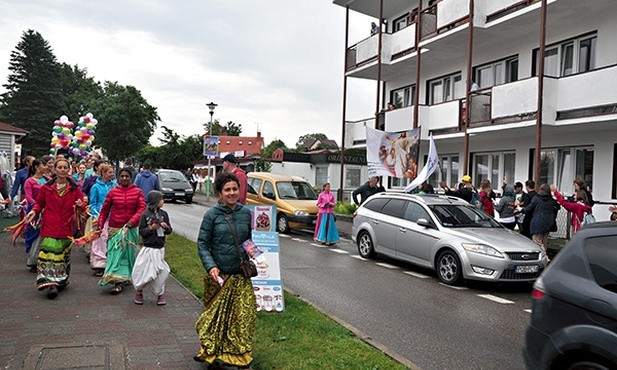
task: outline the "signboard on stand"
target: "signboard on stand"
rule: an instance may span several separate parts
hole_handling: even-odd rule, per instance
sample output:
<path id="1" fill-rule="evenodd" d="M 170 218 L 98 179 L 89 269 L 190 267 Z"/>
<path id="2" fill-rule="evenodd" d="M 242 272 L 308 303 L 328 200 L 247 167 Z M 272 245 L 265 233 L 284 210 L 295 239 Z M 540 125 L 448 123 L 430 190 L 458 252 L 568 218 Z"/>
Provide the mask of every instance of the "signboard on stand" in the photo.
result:
<path id="1" fill-rule="evenodd" d="M 204 157 L 213 158 L 217 156 L 218 156 L 219 150 L 218 146 L 219 142 L 219 137 L 217 136 L 210 136 L 206 135 L 205 137 L 204 135 L 203 148 L 203 153 Z"/>
<path id="2" fill-rule="evenodd" d="M 252 278 L 252 282 L 256 298 L 257 306 L 257 311 L 276 312 L 282 312 L 284 309 L 284 300 L 280 269 L 279 248 L 279 242 L 278 233 L 274 230 L 275 225 L 274 218 L 276 214 L 276 207 L 272 206 L 248 206 L 252 214 L 252 239 L 254 243 L 263 253 L 263 262 L 256 262 L 258 272 L 258 276 Z"/>

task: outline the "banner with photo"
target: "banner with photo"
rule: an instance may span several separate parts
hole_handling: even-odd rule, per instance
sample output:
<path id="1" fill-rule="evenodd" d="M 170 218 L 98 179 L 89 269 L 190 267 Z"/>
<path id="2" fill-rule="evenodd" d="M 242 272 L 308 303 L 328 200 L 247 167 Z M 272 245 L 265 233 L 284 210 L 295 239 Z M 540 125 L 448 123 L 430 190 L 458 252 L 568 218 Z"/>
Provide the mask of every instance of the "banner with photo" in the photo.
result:
<path id="1" fill-rule="evenodd" d="M 398 132 L 386 132 L 366 127 L 366 138 L 367 154 L 368 176 L 385 176 L 414 179 L 418 173 L 418 166 L 420 138 L 420 128 Z"/>

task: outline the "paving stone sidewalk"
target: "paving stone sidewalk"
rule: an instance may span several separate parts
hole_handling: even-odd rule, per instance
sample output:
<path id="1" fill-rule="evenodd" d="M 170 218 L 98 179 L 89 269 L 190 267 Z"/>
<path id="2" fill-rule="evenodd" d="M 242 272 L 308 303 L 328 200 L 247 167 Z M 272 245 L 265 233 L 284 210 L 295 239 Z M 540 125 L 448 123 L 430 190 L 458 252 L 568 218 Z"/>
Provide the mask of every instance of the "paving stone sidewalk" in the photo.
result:
<path id="1" fill-rule="evenodd" d="M 0 237 L 0 367 L 4 369 L 201 369 L 208 368 L 192 359 L 199 347 L 199 341 L 193 325 L 203 309 L 202 303 L 170 275 L 166 285 L 167 306 L 157 306 L 155 295 L 146 288 L 144 292 L 145 302 L 142 307 L 133 303 L 134 291 L 133 286 L 126 286 L 120 294 L 115 296 L 110 294 L 110 286 L 98 287 L 98 278 L 93 276 L 82 249 L 76 246 L 72 251 L 70 285 L 54 300 L 47 299 L 44 293 L 35 289 L 36 276 L 25 266 L 26 256 L 22 240 L 11 246 L 9 234 L 3 233 Z"/>

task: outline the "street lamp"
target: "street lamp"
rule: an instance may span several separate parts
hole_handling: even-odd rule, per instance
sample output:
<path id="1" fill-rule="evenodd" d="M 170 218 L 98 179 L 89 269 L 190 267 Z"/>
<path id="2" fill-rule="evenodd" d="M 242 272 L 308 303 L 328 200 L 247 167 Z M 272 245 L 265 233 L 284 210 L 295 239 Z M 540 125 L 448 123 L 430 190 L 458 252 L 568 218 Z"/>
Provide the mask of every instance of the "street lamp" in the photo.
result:
<path id="1" fill-rule="evenodd" d="M 208 173 L 209 185 L 208 183 L 206 187 L 207 197 L 208 202 L 210 200 L 211 188 L 213 185 L 213 179 L 211 176 L 211 156 L 208 156 Z M 207 105 L 209 109 L 210 117 L 210 122 L 209 124 L 208 135 L 210 139 L 212 133 L 213 117 L 214 110 L 217 105 L 213 102 L 211 102 L 207 104 Z"/>

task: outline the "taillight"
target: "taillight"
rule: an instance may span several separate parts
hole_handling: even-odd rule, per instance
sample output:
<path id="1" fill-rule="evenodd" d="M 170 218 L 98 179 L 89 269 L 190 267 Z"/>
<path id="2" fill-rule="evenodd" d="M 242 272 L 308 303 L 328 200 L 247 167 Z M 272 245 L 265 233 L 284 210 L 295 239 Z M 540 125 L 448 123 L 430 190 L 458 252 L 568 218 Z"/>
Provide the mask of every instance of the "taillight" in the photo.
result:
<path id="1" fill-rule="evenodd" d="M 533 288 L 531 293 L 532 297 L 532 298 L 537 299 L 543 299 L 545 296 L 545 292 L 535 288 Z"/>

